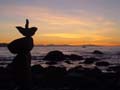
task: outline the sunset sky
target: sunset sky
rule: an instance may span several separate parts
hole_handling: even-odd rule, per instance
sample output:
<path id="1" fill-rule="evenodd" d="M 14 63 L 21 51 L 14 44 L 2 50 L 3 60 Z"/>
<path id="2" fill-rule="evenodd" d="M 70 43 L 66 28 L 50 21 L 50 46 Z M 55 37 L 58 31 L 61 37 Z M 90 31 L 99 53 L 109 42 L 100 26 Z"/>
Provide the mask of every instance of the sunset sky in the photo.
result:
<path id="1" fill-rule="evenodd" d="M 25 22 L 26 17 L 30 20 L 30 26 L 34 26 L 38 27 L 38 31 L 36 32 L 35 36 L 33 36 L 35 44 L 61 44 L 78 45 L 85 44 L 106 45 L 120 45 L 120 0 L 0 0 L 0 43 L 8 43 L 18 38 L 23 37 L 18 31 L 15 27 L 16 26 L 24 26 Z"/>

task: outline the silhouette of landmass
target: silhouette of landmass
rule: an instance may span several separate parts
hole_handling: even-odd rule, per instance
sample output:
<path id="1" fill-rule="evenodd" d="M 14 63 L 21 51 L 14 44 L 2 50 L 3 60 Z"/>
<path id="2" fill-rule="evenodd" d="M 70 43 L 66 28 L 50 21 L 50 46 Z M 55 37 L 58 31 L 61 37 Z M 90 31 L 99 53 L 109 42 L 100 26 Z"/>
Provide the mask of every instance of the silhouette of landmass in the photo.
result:
<path id="1" fill-rule="evenodd" d="M 9 44 L 6 43 L 0 43 L 0 47 L 5 47 Z"/>
<path id="2" fill-rule="evenodd" d="M 48 47 L 46 46 L 50 47 L 48 46 L 54 47 L 61 46 L 65 47 L 69 46 L 73 47 L 71 46 L 82 47 L 99 47 L 103 45 L 97 45 L 91 44 L 79 45 L 75 45 L 63 44 L 64 45 L 60 44 L 62 45 L 51 44 L 43 45 L 45 44 L 41 44 L 39 45 L 34 45 L 37 46 L 43 46 Z"/>

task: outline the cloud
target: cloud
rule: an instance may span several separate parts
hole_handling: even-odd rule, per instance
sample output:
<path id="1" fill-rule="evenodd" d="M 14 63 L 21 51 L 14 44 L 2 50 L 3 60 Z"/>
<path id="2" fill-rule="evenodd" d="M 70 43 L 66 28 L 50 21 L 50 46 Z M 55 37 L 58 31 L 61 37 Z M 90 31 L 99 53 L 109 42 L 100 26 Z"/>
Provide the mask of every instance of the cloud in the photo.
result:
<path id="1" fill-rule="evenodd" d="M 90 17 L 88 17 L 86 16 L 87 12 L 83 10 L 84 11 L 79 11 L 81 12 L 76 14 L 78 15 L 71 14 L 73 15 L 66 14 L 65 12 L 61 12 L 53 10 L 48 8 L 44 8 L 29 6 L 7 6 L 9 7 L 0 6 L 0 10 L 1 14 L 0 18 L 4 17 L 5 19 L 7 16 L 8 20 L 4 19 L 0 22 L 1 24 L 0 29 L 5 29 L 3 30 L 10 31 L 7 29 L 12 28 L 16 29 L 15 28 L 14 26 L 19 24 L 20 25 L 24 25 L 22 21 L 26 18 L 30 18 L 31 22 L 30 25 L 33 26 L 33 24 L 39 28 L 40 30 L 37 31 L 35 38 L 37 38 L 37 43 L 38 43 L 41 37 L 45 37 L 50 40 L 49 41 L 48 43 L 50 43 L 50 41 L 55 43 L 56 42 L 55 38 L 59 39 L 59 43 L 64 43 L 68 41 L 68 43 L 75 43 L 77 44 L 87 42 L 100 43 L 105 42 L 110 40 L 114 42 L 116 40 L 111 39 L 111 37 L 116 37 L 115 34 L 113 36 L 113 32 L 118 32 L 115 28 L 116 22 L 106 18 L 102 16 Z M 16 36 L 17 38 L 17 34 L 15 32 Z M 74 13 L 72 12 L 71 12 L 69 13 Z M 83 14 L 83 16 L 80 15 Z M 78 12 L 77 10 L 76 12 Z M 7 21 L 4 21 L 5 20 Z M 6 23 L 3 23 L 4 22 Z M 48 37 L 50 38 L 47 38 Z M 51 41 L 52 40 L 54 41 Z"/>

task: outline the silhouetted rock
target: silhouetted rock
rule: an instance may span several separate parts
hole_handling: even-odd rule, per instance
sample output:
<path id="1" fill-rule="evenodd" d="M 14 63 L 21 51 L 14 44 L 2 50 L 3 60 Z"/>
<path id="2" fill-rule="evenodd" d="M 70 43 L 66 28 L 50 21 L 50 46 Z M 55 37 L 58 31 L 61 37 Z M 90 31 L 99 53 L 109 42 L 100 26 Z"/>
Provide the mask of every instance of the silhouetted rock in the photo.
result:
<path id="1" fill-rule="evenodd" d="M 37 27 L 33 27 L 29 28 L 29 20 L 27 18 L 26 21 L 25 28 L 24 28 L 20 26 L 15 27 L 18 29 L 21 34 L 27 37 L 33 36 L 35 33 L 37 29 Z"/>
<path id="2" fill-rule="evenodd" d="M 40 65 L 35 65 L 31 67 L 32 74 L 32 78 L 34 82 L 39 82 L 42 77 L 43 79 L 44 72 L 45 74 L 45 69 Z"/>
<path id="3" fill-rule="evenodd" d="M 92 64 L 100 59 L 92 57 L 91 57 L 90 58 L 86 58 L 84 62 L 82 63 L 88 64 Z"/>
<path id="4" fill-rule="evenodd" d="M 68 64 L 73 64 L 68 60 L 63 61 Z"/>
<path id="5" fill-rule="evenodd" d="M 120 72 L 120 65 L 115 65 L 117 66 L 112 66 L 107 69 L 109 70 L 117 72 Z"/>
<path id="6" fill-rule="evenodd" d="M 92 68 L 83 68 L 82 66 L 78 66 L 73 68 L 68 71 L 69 73 L 74 72 L 75 72 L 82 75 L 82 74 L 86 75 L 84 74 L 88 75 L 92 74 L 93 75 L 100 73 L 101 73 L 101 70 L 96 67 Z"/>
<path id="7" fill-rule="evenodd" d="M 6 73 L 6 69 L 4 67 L 0 67 L 0 81 L 2 78 L 2 80 L 6 78 L 5 73 Z"/>
<path id="8" fill-rule="evenodd" d="M 104 53 L 98 50 L 96 50 L 91 53 L 96 54 L 102 54 L 100 55 L 104 54 Z"/>
<path id="9" fill-rule="evenodd" d="M 103 61 L 99 62 L 96 62 L 96 66 L 109 66 L 111 64 L 108 62 Z"/>
<path id="10" fill-rule="evenodd" d="M 15 40 L 8 45 L 8 49 L 9 49 L 11 53 L 16 54 L 17 54 L 15 58 L 14 58 L 12 63 L 8 65 L 7 69 L 11 74 L 13 79 L 17 86 L 17 88 L 18 86 L 20 90 L 30 90 L 31 82 L 32 79 L 31 74 L 32 76 L 31 71 L 31 55 L 30 51 L 32 50 L 33 46 L 34 46 L 32 37 L 30 36 L 34 35 L 37 29 L 37 28 L 34 27 L 32 28 L 27 27 L 29 26 L 29 22 L 30 21 L 26 20 L 25 28 L 19 27 L 16 28 L 21 32 L 19 33 L 21 33 L 25 36 L 27 36 L 16 40 Z"/>
<path id="11" fill-rule="evenodd" d="M 8 45 L 8 49 L 12 52 L 11 53 L 15 54 L 24 53 L 28 53 L 32 50 L 33 46 L 33 39 L 30 37 L 26 37 L 22 38 L 15 40 Z"/>
<path id="12" fill-rule="evenodd" d="M 13 61 L 9 66 L 9 67 L 11 71 L 12 76 L 16 84 L 21 85 L 19 86 L 27 85 L 25 86 L 26 88 L 29 82 L 30 84 L 31 78 L 31 65 L 30 67 L 31 63 L 31 57 L 30 53 L 20 53 L 22 54 L 18 54 L 13 60 Z"/>
<path id="13" fill-rule="evenodd" d="M 68 73 L 81 73 L 83 71 L 83 67 L 80 65 L 78 66 L 77 66 L 68 70 Z"/>
<path id="14" fill-rule="evenodd" d="M 54 78 L 60 75 L 64 75 L 66 73 L 66 68 L 65 67 L 55 67 L 55 66 L 50 66 L 45 68 L 46 75 L 49 77 L 50 76 L 50 77 L 54 77 Z M 49 75 L 48 75 L 49 74 Z M 54 76 L 55 76 L 55 77 Z"/>
<path id="15" fill-rule="evenodd" d="M 62 67 L 48 66 L 50 67 L 46 67 L 45 70 L 45 74 L 44 74 L 46 79 L 52 80 L 55 79 L 53 80 L 58 79 L 59 79 L 65 75 L 66 73 L 66 68 Z"/>
<path id="16" fill-rule="evenodd" d="M 65 59 L 64 54 L 60 51 L 52 51 L 50 52 L 42 59 L 45 60 L 57 61 L 64 60 Z"/>
<path id="17" fill-rule="evenodd" d="M 70 56 L 69 54 L 69 59 L 72 60 L 83 60 L 83 57 L 75 54 L 71 54 Z"/>
<path id="18" fill-rule="evenodd" d="M 44 73 L 46 71 L 44 69 L 41 65 L 37 64 L 39 65 L 35 65 L 31 67 L 32 73 L 39 74 L 40 73 Z"/>
<path id="19" fill-rule="evenodd" d="M 57 62 L 55 61 L 49 61 L 47 62 L 46 63 L 46 64 L 53 65 L 57 64 Z"/>
<path id="20" fill-rule="evenodd" d="M 76 67 L 69 70 L 68 73 L 68 74 L 66 78 L 67 78 L 67 83 L 69 87 L 74 88 L 76 87 L 81 88 L 87 88 L 85 87 L 90 88 L 95 88 L 99 86 L 100 85 L 99 80 L 99 78 L 102 74 L 101 70 L 95 67 L 96 68 L 90 68 L 92 69 L 88 68 L 84 68 L 80 66 L 81 67 Z"/>
<path id="21" fill-rule="evenodd" d="M 90 76 L 98 77 L 99 76 L 103 73 L 102 72 L 99 68 L 95 67 L 93 68 L 84 68 L 84 73 L 87 77 L 87 75 Z"/>

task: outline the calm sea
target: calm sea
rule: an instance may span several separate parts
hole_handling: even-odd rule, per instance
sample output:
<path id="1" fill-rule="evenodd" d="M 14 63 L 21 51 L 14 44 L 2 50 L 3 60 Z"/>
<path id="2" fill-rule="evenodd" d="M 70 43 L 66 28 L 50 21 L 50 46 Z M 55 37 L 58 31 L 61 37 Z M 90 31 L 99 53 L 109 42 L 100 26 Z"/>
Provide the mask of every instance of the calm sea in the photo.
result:
<path id="1" fill-rule="evenodd" d="M 103 47 L 94 46 L 82 47 L 78 46 L 80 47 L 74 46 L 47 46 L 39 47 L 37 46 L 36 48 L 35 46 L 31 52 L 32 56 L 32 65 L 36 64 L 40 64 L 44 66 L 46 66 L 45 61 L 42 60 L 43 58 L 48 52 L 56 50 L 62 51 L 63 53 L 68 55 L 73 54 L 81 55 L 82 56 L 86 58 L 89 57 L 96 57 L 104 61 L 107 61 L 114 64 L 116 63 L 120 63 L 120 47 L 107 47 L 103 46 L 105 47 L 101 46 Z M 8 47 L 0 47 L 0 65 L 6 65 L 12 61 L 12 59 L 16 56 L 13 54 L 11 54 L 7 48 Z M 75 60 L 77 61 L 73 61 L 73 65 L 70 65 L 72 66 L 66 64 L 62 62 L 59 62 L 58 65 L 70 67 L 74 66 L 74 63 L 76 66 L 79 61 Z M 95 50 L 99 50 L 103 52 L 105 54 L 101 56 L 102 55 L 94 55 L 91 53 Z"/>

